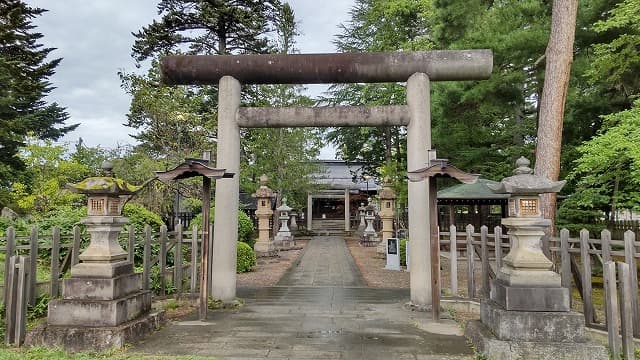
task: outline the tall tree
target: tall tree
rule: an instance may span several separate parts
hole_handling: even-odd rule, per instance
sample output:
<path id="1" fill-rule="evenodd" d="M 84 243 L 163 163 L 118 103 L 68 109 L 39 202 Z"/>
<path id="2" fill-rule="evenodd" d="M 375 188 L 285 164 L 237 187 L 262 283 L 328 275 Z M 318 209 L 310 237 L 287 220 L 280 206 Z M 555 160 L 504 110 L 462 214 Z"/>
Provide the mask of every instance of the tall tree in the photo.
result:
<path id="1" fill-rule="evenodd" d="M 248 192 L 256 191 L 258 177 L 262 174 L 266 174 L 270 178 L 269 186 L 278 192 L 278 202 L 283 196 L 287 197 L 289 205 L 298 208 L 306 206 L 307 192 L 314 189 L 313 174 L 319 171 L 318 167 L 313 160 L 318 156 L 321 145 L 321 134 L 317 129 L 309 128 L 267 128 L 263 129 L 247 129 L 243 137 L 243 152 L 244 156 L 241 168 L 241 187 Z M 310 106 L 314 103 L 309 97 L 302 95 L 303 86 L 284 85 L 256 86 L 250 99 L 246 99 L 253 106 L 287 107 L 304 106 Z M 295 38 L 298 34 L 294 11 L 286 2 L 282 7 L 281 17 L 274 23 L 276 35 L 272 42 L 272 49 L 277 52 L 285 54 L 298 52 L 295 46 Z"/>
<path id="2" fill-rule="evenodd" d="M 270 24 L 279 16 L 281 3 L 277 0 L 163 0 L 157 5 L 158 13 L 162 18 L 139 31 L 133 34 L 136 39 L 131 54 L 139 61 L 161 54 L 184 51 L 190 54 L 203 54 L 258 53 L 265 52 L 268 47 L 268 41 L 265 34 L 271 31 Z"/>
<path id="3" fill-rule="evenodd" d="M 30 7 L 20 0 L 7 0 L 0 3 L 0 185 L 5 186 L 11 182 L 11 175 L 24 167 L 24 162 L 18 155 L 19 148 L 24 146 L 26 138 L 30 136 L 45 140 L 55 140 L 77 127 L 77 125 L 64 125 L 69 116 L 64 109 L 56 103 L 47 103 L 44 98 L 54 89 L 48 79 L 52 75 L 62 59 L 46 60 L 53 48 L 45 48 L 38 42 L 44 35 L 34 31 L 35 27 L 31 21 L 42 14 L 47 10 Z"/>
<path id="4" fill-rule="evenodd" d="M 558 180 L 560 169 L 560 156 L 562 140 L 562 129 L 565 106 L 572 62 L 578 4 L 578 0 L 553 0 L 551 32 L 546 52 L 546 64 L 544 85 L 540 105 L 537 138 L 535 171 L 537 175 L 553 180 Z M 544 217 L 555 221 L 556 205 L 556 194 L 543 194 L 541 201 L 541 209 Z M 550 230 L 553 235 L 554 226 Z"/>

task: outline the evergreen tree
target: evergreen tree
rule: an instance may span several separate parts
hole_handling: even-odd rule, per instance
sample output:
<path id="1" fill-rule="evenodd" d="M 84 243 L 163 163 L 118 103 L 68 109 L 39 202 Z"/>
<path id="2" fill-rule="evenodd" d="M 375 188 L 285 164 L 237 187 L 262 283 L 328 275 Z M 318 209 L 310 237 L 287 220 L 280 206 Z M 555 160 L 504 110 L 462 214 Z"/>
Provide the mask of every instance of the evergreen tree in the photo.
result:
<path id="1" fill-rule="evenodd" d="M 7 0 L 0 3 L 0 186 L 7 186 L 16 172 L 24 168 L 24 162 L 18 155 L 19 149 L 25 145 L 26 138 L 30 136 L 44 140 L 55 140 L 77 127 L 77 125 L 64 126 L 68 116 L 64 108 L 55 103 L 47 103 L 44 98 L 54 89 L 48 79 L 52 75 L 62 59 L 46 60 L 53 48 L 44 48 L 39 42 L 43 35 L 34 31 L 35 27 L 31 21 L 47 10 L 30 7 L 20 0 Z"/>

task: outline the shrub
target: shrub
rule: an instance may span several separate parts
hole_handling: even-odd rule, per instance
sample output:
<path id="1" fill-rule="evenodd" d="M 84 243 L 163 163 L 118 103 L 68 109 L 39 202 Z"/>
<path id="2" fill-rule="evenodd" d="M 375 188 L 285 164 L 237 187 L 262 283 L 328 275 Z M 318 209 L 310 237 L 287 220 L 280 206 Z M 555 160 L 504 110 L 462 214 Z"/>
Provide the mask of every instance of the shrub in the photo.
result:
<path id="1" fill-rule="evenodd" d="M 404 238 L 406 239 L 400 239 L 400 249 L 399 253 L 400 259 L 400 265 L 402 266 L 406 266 L 406 247 L 408 239 Z"/>
<path id="2" fill-rule="evenodd" d="M 142 205 L 134 203 L 127 203 L 124 207 L 122 212 L 125 217 L 129 218 L 129 224 L 134 226 L 135 233 L 143 233 L 145 225 L 150 225 L 154 231 L 159 231 L 160 226 L 164 225 L 164 223 L 159 215 L 147 209 Z"/>
<path id="3" fill-rule="evenodd" d="M 237 242 L 237 273 L 241 273 L 251 271 L 252 267 L 256 265 L 256 256 L 252 248 L 248 244 L 241 242 Z"/>
<path id="4" fill-rule="evenodd" d="M 247 244 L 248 244 L 252 249 L 255 243 L 253 236 L 254 229 L 253 222 L 247 214 L 240 210 L 238 210 L 238 240 Z M 191 225 L 197 225 L 200 229 L 202 226 L 202 214 L 198 214 L 191 220 Z M 214 206 L 210 210 L 210 222 L 212 223 L 214 218 L 215 210 Z"/>

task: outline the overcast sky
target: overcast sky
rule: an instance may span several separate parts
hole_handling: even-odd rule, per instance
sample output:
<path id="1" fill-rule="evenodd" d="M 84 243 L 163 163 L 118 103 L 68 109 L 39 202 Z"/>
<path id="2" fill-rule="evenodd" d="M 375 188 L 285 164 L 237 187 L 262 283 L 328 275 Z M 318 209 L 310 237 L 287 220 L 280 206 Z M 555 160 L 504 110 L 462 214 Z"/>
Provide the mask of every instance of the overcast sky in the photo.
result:
<path id="1" fill-rule="evenodd" d="M 88 146 L 114 147 L 118 144 L 134 143 L 129 135 L 133 130 L 122 125 L 126 120 L 130 98 L 121 88 L 117 73 L 120 69 L 129 72 L 138 71 L 130 54 L 134 38 L 130 33 L 137 31 L 157 17 L 156 0 L 25 0 L 29 5 L 49 10 L 33 22 L 44 36 L 41 41 L 44 46 L 57 48 L 50 56 L 63 59 L 50 80 L 56 88 L 47 99 L 51 102 L 55 101 L 65 107 L 70 115 L 69 123 L 80 123 L 78 129 L 65 137 L 62 142 L 75 142 L 81 137 Z M 297 19 L 301 36 L 297 38 L 297 45 L 301 53 L 317 53 L 336 52 L 332 42 L 334 36 L 338 31 L 338 24 L 348 21 L 348 13 L 353 5 L 353 0 L 289 0 Z M 330 156 L 331 151 L 321 153 L 321 159 Z"/>

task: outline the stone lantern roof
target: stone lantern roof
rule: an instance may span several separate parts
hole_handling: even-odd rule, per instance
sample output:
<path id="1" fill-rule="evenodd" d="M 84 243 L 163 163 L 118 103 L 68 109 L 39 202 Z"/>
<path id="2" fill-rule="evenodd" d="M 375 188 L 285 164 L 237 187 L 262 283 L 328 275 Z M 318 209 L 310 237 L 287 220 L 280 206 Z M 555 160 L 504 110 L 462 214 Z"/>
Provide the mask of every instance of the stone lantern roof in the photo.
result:
<path id="1" fill-rule="evenodd" d="M 487 184 L 486 186 L 496 193 L 521 194 L 530 194 L 555 193 L 559 192 L 566 182 L 565 180 L 561 181 L 552 181 L 541 176 L 535 175 L 533 170 L 529 167 L 530 161 L 524 157 L 520 157 L 516 162 L 516 169 L 513 171 L 515 175 L 503 179 L 500 183 L 494 184 Z"/>
<path id="2" fill-rule="evenodd" d="M 276 210 L 280 212 L 287 211 L 285 212 L 289 212 L 293 209 L 287 205 L 286 202 L 286 198 L 282 198 L 282 205 L 277 208 Z"/>
<path id="3" fill-rule="evenodd" d="M 268 181 L 268 177 L 264 174 L 260 177 L 260 185 L 259 187 L 253 195 L 252 193 L 252 197 L 259 198 L 270 198 L 274 196 L 273 190 L 271 189 L 266 185 Z M 285 199 L 283 199 L 284 203 Z"/>
<path id="4" fill-rule="evenodd" d="M 383 189 L 378 192 L 378 198 L 382 200 L 392 200 L 397 198 L 395 191 L 391 188 L 392 184 L 390 176 L 386 176 L 383 180 L 383 185 L 384 185 Z"/>
<path id="5" fill-rule="evenodd" d="M 115 196 L 128 195 L 132 195 L 138 192 L 144 185 L 137 186 L 129 183 L 122 179 L 112 177 L 112 164 L 106 160 L 102 164 L 102 169 L 105 170 L 106 175 L 99 177 L 90 177 L 76 184 L 67 184 L 66 187 L 73 192 L 82 194 L 97 195 L 110 195 Z"/>

